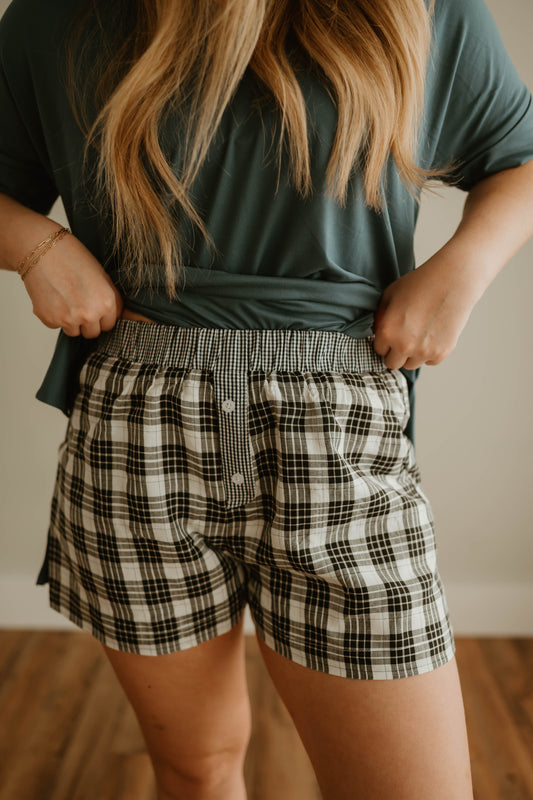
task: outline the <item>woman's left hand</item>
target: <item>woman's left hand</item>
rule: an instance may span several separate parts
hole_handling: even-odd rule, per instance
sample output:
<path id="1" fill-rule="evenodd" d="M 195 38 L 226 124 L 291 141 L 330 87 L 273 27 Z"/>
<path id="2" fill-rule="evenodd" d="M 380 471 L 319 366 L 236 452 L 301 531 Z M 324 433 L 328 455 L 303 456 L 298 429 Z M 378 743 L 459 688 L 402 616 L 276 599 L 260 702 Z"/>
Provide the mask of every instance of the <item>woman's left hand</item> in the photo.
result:
<path id="1" fill-rule="evenodd" d="M 422 265 L 389 285 L 383 293 L 377 310 L 374 348 L 377 353 L 384 357 L 386 366 L 391 369 L 415 369 L 424 364 L 439 365 L 453 350 L 479 297 L 479 292 L 466 267 L 461 270 L 437 254 Z"/>

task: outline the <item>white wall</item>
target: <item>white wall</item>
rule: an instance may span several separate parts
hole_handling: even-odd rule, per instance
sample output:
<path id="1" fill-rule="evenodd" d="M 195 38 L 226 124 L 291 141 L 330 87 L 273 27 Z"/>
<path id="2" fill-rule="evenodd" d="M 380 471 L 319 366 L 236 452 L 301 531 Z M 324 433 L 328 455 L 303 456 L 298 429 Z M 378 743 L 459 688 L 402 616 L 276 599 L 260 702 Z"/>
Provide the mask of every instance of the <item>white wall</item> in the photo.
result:
<path id="1" fill-rule="evenodd" d="M 529 242 L 493 282 L 475 309 L 454 352 L 439 367 L 424 367 L 417 385 L 416 448 L 425 490 L 432 502 L 436 521 L 440 569 L 446 589 L 456 634 L 533 635 L 533 504 L 531 456 L 533 445 L 531 348 L 533 343 L 531 300 L 533 293 L 533 241 Z M 4 379 L 0 410 L 0 625 L 71 626 L 47 605 L 47 587 L 33 586 L 44 552 L 57 449 L 64 435 L 67 420 L 61 412 L 34 399 L 52 354 L 57 335 L 33 316 L 31 303 L 17 274 L 0 273 L 1 291 L 0 338 L 0 371 Z M 533 27 L 533 5 L 530 0 L 487 0 L 513 59 L 525 82 L 533 88 L 533 59 L 529 35 Z M 465 195 L 457 190 L 442 188 L 440 197 L 425 197 L 417 233 L 417 263 L 421 263 L 450 237 L 460 218 Z M 49 215 L 63 224 L 68 224 L 59 201 Z M 0 0 L 0 13 L 8 6 L 7 0 Z"/>

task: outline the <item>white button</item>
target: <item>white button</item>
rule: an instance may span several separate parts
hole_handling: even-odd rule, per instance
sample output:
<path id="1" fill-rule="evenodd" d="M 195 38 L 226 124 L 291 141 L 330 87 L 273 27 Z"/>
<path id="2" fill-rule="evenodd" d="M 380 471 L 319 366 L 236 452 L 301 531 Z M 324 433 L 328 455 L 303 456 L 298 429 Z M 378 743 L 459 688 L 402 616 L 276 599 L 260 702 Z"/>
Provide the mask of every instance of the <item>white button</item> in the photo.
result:
<path id="1" fill-rule="evenodd" d="M 224 411 L 229 412 L 233 411 L 235 408 L 235 404 L 233 400 L 229 399 L 227 399 L 222 403 L 222 407 Z"/>
<path id="2" fill-rule="evenodd" d="M 241 473 L 236 473 L 232 475 L 231 479 L 234 484 L 239 485 L 243 484 L 244 482 L 244 477 Z"/>

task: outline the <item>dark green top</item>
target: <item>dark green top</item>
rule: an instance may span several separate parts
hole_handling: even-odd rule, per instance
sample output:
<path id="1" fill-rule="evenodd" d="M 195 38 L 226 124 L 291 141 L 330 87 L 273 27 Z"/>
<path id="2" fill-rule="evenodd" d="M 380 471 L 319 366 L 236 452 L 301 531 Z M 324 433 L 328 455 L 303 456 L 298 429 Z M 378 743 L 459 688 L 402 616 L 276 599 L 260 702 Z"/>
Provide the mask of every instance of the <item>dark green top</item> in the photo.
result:
<path id="1" fill-rule="evenodd" d="M 391 160 L 388 167 L 387 207 L 380 216 L 364 205 L 360 175 L 354 172 L 348 205 L 343 210 L 325 195 L 325 176 L 336 123 L 335 106 L 316 76 L 301 70 L 298 75 L 308 106 L 314 197 L 304 201 L 283 179 L 276 195 L 277 168 L 271 133 L 279 116 L 273 105 L 264 108 L 262 116 L 250 106 L 259 86 L 248 69 L 226 112 L 193 191 L 195 202 L 220 252 L 214 260 L 198 234 L 187 246 L 187 287 L 179 302 L 170 302 L 162 289 L 152 297 L 146 291 L 132 298 L 119 282 L 127 307 L 160 321 L 182 326 L 236 328 L 296 328 L 340 331 L 357 338 L 372 334 L 373 313 L 386 286 L 415 267 L 413 241 L 418 206 L 402 184 Z M 76 4 L 73 0 L 13 0 L 0 23 L 0 190 L 45 215 L 60 194 L 72 230 L 118 283 L 116 269 L 109 256 L 110 220 L 89 211 L 80 190 L 83 138 L 74 120 L 57 68 L 63 32 Z M 533 158 L 533 110 L 531 94 L 519 77 L 503 45 L 497 27 L 483 0 L 437 0 L 431 62 L 428 68 L 423 134 L 420 138 L 419 164 L 440 167 L 453 158 L 462 160 L 458 186 L 466 192 L 481 179 L 502 169 L 518 166 Z M 35 397 L 70 414 L 82 362 L 97 343 L 95 339 L 69 338 L 60 330 L 54 355 Z M 176 128 L 169 124 L 162 138 L 166 154 L 175 165 L 179 163 Z M 402 370 L 410 381 L 411 417 L 406 433 L 414 441 L 414 384 L 420 370 Z"/>

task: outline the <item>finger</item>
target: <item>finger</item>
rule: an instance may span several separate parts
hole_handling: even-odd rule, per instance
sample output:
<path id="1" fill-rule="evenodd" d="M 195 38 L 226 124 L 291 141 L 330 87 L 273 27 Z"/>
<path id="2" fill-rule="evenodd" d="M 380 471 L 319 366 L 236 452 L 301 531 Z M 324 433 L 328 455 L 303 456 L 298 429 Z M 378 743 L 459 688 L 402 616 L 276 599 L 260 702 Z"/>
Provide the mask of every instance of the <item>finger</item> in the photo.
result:
<path id="1" fill-rule="evenodd" d="M 379 330 L 375 336 L 373 344 L 374 349 L 377 354 L 381 356 L 386 357 L 390 350 L 390 346 L 383 334 Z"/>
<path id="2" fill-rule="evenodd" d="M 395 350 L 391 348 L 385 357 L 385 364 L 388 368 L 393 370 L 398 369 L 404 365 L 406 361 L 406 354 L 402 352 Z"/>
<path id="3" fill-rule="evenodd" d="M 407 369 L 412 370 L 417 369 L 425 363 L 429 363 L 410 357 L 406 361 L 402 366 Z"/>
<path id="4" fill-rule="evenodd" d="M 124 300 L 117 289 L 113 284 L 114 300 L 114 305 L 112 309 L 104 314 L 102 316 L 100 320 L 101 330 L 111 330 L 115 325 L 117 320 L 121 315 L 124 308 Z"/>
<path id="5" fill-rule="evenodd" d="M 76 337 L 81 335 L 79 326 L 64 326 L 62 329 L 65 334 L 66 335 L 70 337 Z"/>
<path id="6" fill-rule="evenodd" d="M 111 330 L 115 327 L 118 316 L 114 311 L 113 313 L 109 313 L 104 316 L 100 319 L 100 325 L 101 331 L 107 331 Z"/>
<path id="7" fill-rule="evenodd" d="M 100 320 L 97 320 L 91 323 L 84 323 L 80 328 L 81 335 L 85 338 L 89 339 L 96 338 L 100 335 L 101 329 Z"/>
<path id="8" fill-rule="evenodd" d="M 101 317 L 100 322 L 100 327 L 102 331 L 106 331 L 110 330 L 115 326 L 117 318 L 120 316 L 120 311 L 118 308 L 114 308 L 114 309 L 106 313 Z"/>
<path id="9" fill-rule="evenodd" d="M 96 333 L 93 332 L 89 338 L 94 338 L 99 335 L 102 331 L 108 331 L 114 328 L 117 319 L 121 314 L 124 306 L 124 302 L 116 286 L 110 280 L 109 284 L 114 295 L 107 297 L 102 307 L 102 312 L 100 319 L 96 322 L 98 329 Z"/>

